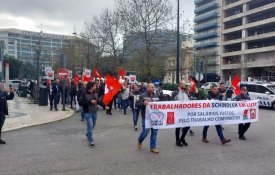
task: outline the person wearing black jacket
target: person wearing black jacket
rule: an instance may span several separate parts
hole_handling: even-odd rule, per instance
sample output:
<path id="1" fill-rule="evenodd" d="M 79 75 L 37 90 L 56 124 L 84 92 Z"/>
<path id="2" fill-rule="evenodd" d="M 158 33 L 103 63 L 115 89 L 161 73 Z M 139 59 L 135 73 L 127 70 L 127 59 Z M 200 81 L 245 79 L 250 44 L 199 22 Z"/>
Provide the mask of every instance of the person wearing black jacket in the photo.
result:
<path id="1" fill-rule="evenodd" d="M 146 105 L 148 105 L 148 102 L 154 102 L 159 101 L 159 97 L 154 92 L 154 84 L 150 83 L 147 87 L 147 92 L 144 93 L 140 95 L 140 97 L 136 104 L 141 110 L 142 118 L 142 131 L 138 139 L 138 143 L 137 145 L 138 149 L 141 149 L 142 144 L 143 140 L 147 137 L 151 129 L 150 147 L 150 151 L 153 153 L 159 153 L 159 151 L 156 147 L 156 143 L 157 139 L 158 129 L 149 128 L 145 128 L 145 115 Z"/>
<path id="2" fill-rule="evenodd" d="M 210 100 L 219 100 L 221 101 L 223 96 L 219 94 L 219 90 L 217 85 L 212 85 L 211 90 L 209 91 L 207 99 Z M 224 138 L 224 137 L 221 125 L 216 125 L 216 130 L 219 137 L 221 141 L 221 142 L 223 145 L 231 141 L 231 139 L 228 139 Z M 207 133 L 209 126 L 204 126 L 203 133 L 203 137 L 202 141 L 206 143 L 210 143 L 209 142 L 207 139 Z"/>
<path id="3" fill-rule="evenodd" d="M 97 84 L 96 86 L 95 82 L 89 82 L 86 87 L 86 91 L 83 98 L 83 109 L 84 117 L 86 121 L 87 125 L 87 130 L 86 135 L 87 137 L 89 142 L 89 146 L 94 147 L 93 131 L 95 127 L 97 118 L 97 102 L 98 100 L 96 96 L 96 92 Z"/>
<path id="4" fill-rule="evenodd" d="M 51 112 L 53 110 L 53 105 L 54 107 L 54 108 L 57 112 L 58 108 L 57 107 L 58 101 L 58 97 L 60 93 L 61 88 L 60 90 L 59 80 L 57 78 L 54 83 L 51 84 L 51 83 L 47 86 L 49 86 L 49 92 L 50 90 L 49 94 L 50 106 L 50 110 Z"/>
<path id="5" fill-rule="evenodd" d="M 172 100 L 177 101 L 182 101 L 180 102 L 188 101 L 190 100 L 190 96 L 189 92 L 191 84 L 184 82 L 186 81 L 182 81 L 179 83 L 179 87 L 174 92 L 173 90 L 172 96 Z M 185 137 L 187 133 L 190 128 L 191 127 L 185 127 L 183 128 L 176 128 L 175 132 L 176 140 L 176 145 L 180 147 L 184 146 L 183 145 L 187 146 L 188 145 L 186 141 L 185 142 Z M 180 137 L 180 131 L 182 129 L 182 134 Z"/>
<path id="6" fill-rule="evenodd" d="M 75 82 L 73 81 L 71 82 L 70 91 L 70 98 L 71 96 L 70 103 L 72 110 L 73 108 L 73 101 L 76 106 L 76 101 L 75 97 L 77 92 L 77 88 Z"/>
<path id="7" fill-rule="evenodd" d="M 14 97 L 14 92 L 13 88 L 10 87 L 9 90 L 5 91 L 4 90 L 4 84 L 2 83 L 0 83 L 0 144 L 5 144 L 6 142 L 2 140 L 1 136 L 2 132 L 2 128 L 4 124 L 6 117 L 7 114 L 8 116 L 8 107 L 7 100 L 12 100 Z"/>
<path id="8" fill-rule="evenodd" d="M 246 136 L 245 138 L 244 134 L 248 129 L 250 127 L 250 123 L 240 123 L 238 127 L 238 132 L 240 141 L 241 140 L 246 140 Z M 242 88 L 241 86 L 241 94 L 235 97 L 233 100 L 238 101 L 242 101 L 251 100 L 249 96 L 248 97 L 247 89 L 244 85 Z"/>

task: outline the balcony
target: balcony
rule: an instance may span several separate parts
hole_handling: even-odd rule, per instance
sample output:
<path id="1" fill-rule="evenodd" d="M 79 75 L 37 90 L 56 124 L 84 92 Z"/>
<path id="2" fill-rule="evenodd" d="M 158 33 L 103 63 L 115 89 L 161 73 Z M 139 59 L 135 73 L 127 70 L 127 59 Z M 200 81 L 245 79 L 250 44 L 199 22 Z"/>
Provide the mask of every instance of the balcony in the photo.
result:
<path id="1" fill-rule="evenodd" d="M 198 32 L 202 31 L 207 30 L 218 27 L 218 23 L 215 19 L 214 21 L 208 22 L 208 23 L 203 25 L 199 25 L 195 26 L 194 30 L 196 31 L 194 32 Z"/>
<path id="2" fill-rule="evenodd" d="M 218 33 L 215 31 L 212 32 L 204 33 L 196 35 L 195 35 L 194 39 L 197 41 L 207 39 L 218 37 Z"/>
<path id="3" fill-rule="evenodd" d="M 218 7 L 218 3 L 216 2 L 210 2 L 210 3 L 203 5 L 195 9 L 195 14 L 199 14 L 204 13 L 210 10 L 214 9 Z"/>
<path id="4" fill-rule="evenodd" d="M 195 20 L 195 24 L 196 23 L 210 19 L 217 18 L 218 16 L 218 12 L 215 10 L 199 15 L 196 16 L 194 22 Z"/>
<path id="5" fill-rule="evenodd" d="M 196 0 L 194 1 L 196 5 L 201 3 L 205 1 L 208 1 L 206 0 Z"/>
<path id="6" fill-rule="evenodd" d="M 199 44 L 195 44 L 195 47 L 194 45 L 195 49 L 197 49 L 206 48 L 218 46 L 218 43 L 216 41 L 212 41 L 210 42 Z"/>

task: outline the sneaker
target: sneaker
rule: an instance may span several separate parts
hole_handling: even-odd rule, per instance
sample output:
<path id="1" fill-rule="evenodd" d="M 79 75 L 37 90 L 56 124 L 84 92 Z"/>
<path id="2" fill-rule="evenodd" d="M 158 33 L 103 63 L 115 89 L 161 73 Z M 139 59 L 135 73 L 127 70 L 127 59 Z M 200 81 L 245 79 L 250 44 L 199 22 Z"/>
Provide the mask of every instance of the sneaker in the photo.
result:
<path id="1" fill-rule="evenodd" d="M 224 139 L 221 141 L 223 145 L 230 142 L 232 140 L 230 139 L 226 140 L 228 139 Z"/>
<path id="2" fill-rule="evenodd" d="M 81 119 L 81 121 L 84 121 L 84 119 Z"/>
<path id="3" fill-rule="evenodd" d="M 183 147 L 183 145 L 181 141 L 176 141 L 176 145 L 179 147 Z"/>
<path id="4" fill-rule="evenodd" d="M 209 142 L 205 137 L 204 139 L 203 137 L 202 142 L 206 143 L 210 143 Z"/>
<path id="5" fill-rule="evenodd" d="M 244 136 L 239 136 L 239 139 L 242 140 L 246 140 L 246 137 Z"/>
<path id="6" fill-rule="evenodd" d="M 1 139 L 0 140 L 0 144 L 6 144 L 6 142 Z"/>
<path id="7" fill-rule="evenodd" d="M 188 146 L 188 143 L 184 140 L 180 142 L 185 146 Z"/>
<path id="8" fill-rule="evenodd" d="M 142 145 L 142 143 L 138 142 L 137 147 L 139 150 L 141 149 Z"/>
<path id="9" fill-rule="evenodd" d="M 155 148 L 151 148 L 153 149 L 150 149 L 150 152 L 157 154 L 159 153 L 159 150 Z"/>
<path id="10" fill-rule="evenodd" d="M 137 125 L 136 127 L 135 125 L 134 130 L 137 131 L 138 129 Z"/>
<path id="11" fill-rule="evenodd" d="M 89 143 L 90 148 L 91 147 L 94 147 L 95 146 L 93 142 Z"/>

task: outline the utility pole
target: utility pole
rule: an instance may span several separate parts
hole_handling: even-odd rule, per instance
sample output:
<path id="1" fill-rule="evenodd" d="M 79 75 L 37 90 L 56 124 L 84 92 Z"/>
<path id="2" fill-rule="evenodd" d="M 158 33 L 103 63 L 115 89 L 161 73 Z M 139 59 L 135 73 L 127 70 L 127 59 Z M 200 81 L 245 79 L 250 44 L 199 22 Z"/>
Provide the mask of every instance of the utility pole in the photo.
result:
<path id="1" fill-rule="evenodd" d="M 39 38 L 37 48 L 37 57 L 36 72 L 36 80 L 37 82 L 35 90 L 35 97 L 34 102 L 37 103 L 39 102 L 39 94 L 40 78 L 40 57 L 42 49 L 41 43 L 43 31 L 41 30 L 39 34 Z"/>
<path id="2" fill-rule="evenodd" d="M 180 46 L 180 42 L 179 27 L 179 4 L 180 6 L 179 0 L 178 0 L 177 13 L 177 48 L 176 63 L 176 83 L 179 84 L 179 75 L 180 77 L 179 72 L 180 70 L 179 69 L 180 65 L 179 67 L 179 60 Z"/>

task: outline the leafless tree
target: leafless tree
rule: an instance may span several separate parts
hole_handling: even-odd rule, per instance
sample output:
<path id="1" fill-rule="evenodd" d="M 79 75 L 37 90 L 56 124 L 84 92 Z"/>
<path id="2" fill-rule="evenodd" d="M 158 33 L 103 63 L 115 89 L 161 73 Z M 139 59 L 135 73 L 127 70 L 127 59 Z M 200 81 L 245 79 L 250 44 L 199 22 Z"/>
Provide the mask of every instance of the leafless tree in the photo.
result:
<path id="1" fill-rule="evenodd" d="M 126 1 L 122 0 L 118 0 L 116 3 L 121 16 L 129 28 L 126 35 L 135 35 L 141 37 L 143 42 L 145 46 L 144 51 L 144 56 L 142 56 L 140 61 L 142 62 L 146 73 L 147 81 L 150 81 L 152 77 L 152 72 L 154 52 L 154 44 L 159 44 L 157 39 L 152 34 L 152 32 L 167 28 L 167 23 L 172 20 L 171 11 L 172 11 L 172 7 L 168 0 L 132 0 Z"/>

